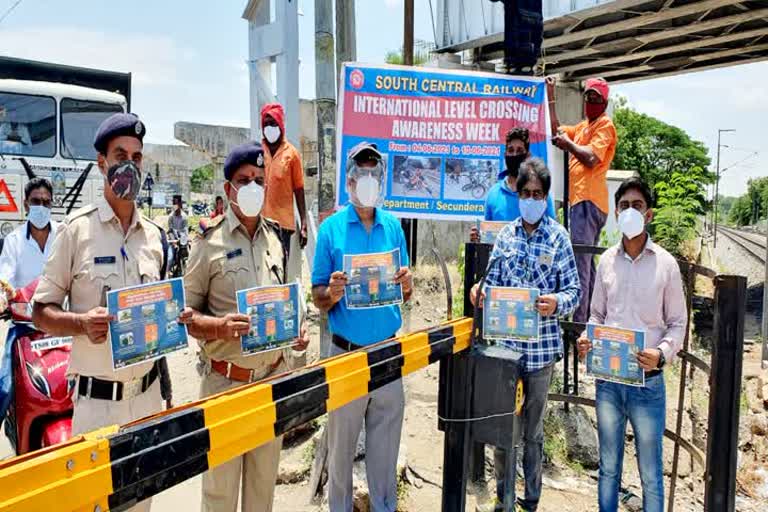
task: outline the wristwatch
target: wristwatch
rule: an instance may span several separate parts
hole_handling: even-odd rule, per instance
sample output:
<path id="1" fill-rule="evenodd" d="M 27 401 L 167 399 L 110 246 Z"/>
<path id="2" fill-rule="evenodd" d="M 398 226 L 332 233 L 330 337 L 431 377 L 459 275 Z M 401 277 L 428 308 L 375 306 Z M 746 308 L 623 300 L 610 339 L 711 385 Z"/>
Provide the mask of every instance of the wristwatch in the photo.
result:
<path id="1" fill-rule="evenodd" d="M 666 361 L 664 353 L 661 349 L 656 349 L 659 351 L 660 355 L 659 361 L 657 367 L 658 369 L 662 369 L 665 365 Z"/>

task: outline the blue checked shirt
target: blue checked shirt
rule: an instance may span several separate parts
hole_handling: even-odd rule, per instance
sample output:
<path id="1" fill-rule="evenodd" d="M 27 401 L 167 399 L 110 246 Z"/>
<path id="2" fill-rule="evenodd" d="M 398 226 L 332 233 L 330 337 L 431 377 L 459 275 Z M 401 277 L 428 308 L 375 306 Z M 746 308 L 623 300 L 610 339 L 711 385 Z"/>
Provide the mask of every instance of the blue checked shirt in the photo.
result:
<path id="1" fill-rule="evenodd" d="M 579 304 L 581 293 L 577 269 L 572 246 L 567 231 L 553 219 L 545 215 L 536 229 L 529 237 L 520 218 L 505 226 L 498 236 L 490 259 L 491 265 L 485 283 L 490 286 L 530 288 L 538 289 L 541 295 L 554 294 L 557 298 L 557 308 L 554 315 L 541 318 L 539 324 L 539 342 L 517 342 L 513 340 L 500 341 L 500 345 L 524 354 L 525 372 L 531 372 L 544 368 L 560 358 L 563 350 L 558 318 L 571 314 Z"/>

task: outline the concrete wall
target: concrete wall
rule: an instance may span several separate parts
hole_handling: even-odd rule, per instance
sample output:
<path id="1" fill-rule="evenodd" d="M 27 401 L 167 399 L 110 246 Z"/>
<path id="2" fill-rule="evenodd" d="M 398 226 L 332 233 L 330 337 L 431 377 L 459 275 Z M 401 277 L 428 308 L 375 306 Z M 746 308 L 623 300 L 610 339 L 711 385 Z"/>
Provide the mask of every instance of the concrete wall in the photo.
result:
<path id="1" fill-rule="evenodd" d="M 169 183 L 177 186 L 184 199 L 188 201 L 190 197 L 190 178 L 193 170 L 210 163 L 211 159 L 202 153 L 184 145 L 168 145 L 144 144 L 144 169 L 152 173 L 155 183 Z"/>

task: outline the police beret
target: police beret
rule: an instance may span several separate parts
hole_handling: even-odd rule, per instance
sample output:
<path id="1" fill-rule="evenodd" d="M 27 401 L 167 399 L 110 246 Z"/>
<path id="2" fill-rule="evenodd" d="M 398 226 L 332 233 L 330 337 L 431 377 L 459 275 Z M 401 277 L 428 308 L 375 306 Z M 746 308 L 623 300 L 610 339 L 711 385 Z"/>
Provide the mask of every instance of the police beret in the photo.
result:
<path id="1" fill-rule="evenodd" d="M 104 120 L 99 127 L 94 138 L 94 147 L 99 153 L 106 154 L 108 143 L 113 139 L 120 136 L 131 136 L 136 138 L 143 143 L 143 139 L 146 133 L 146 129 L 144 125 L 134 113 L 116 113 Z"/>
<path id="2" fill-rule="evenodd" d="M 226 159 L 224 166 L 224 175 L 226 180 L 230 180 L 232 176 L 237 170 L 241 166 L 245 164 L 250 164 L 259 167 L 264 167 L 264 153 L 261 144 L 254 142 L 248 142 L 232 149 Z"/>

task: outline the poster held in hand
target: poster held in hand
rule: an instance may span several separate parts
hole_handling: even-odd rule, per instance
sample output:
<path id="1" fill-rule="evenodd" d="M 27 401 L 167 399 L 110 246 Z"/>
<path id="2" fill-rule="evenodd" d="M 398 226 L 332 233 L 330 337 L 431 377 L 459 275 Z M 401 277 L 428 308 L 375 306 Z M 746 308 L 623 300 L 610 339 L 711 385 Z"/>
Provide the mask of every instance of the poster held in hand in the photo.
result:
<path id="1" fill-rule="evenodd" d="M 344 255 L 344 270 L 348 279 L 345 289 L 345 297 L 347 308 L 352 309 L 367 309 L 403 303 L 403 297 L 402 286 L 394 282 L 394 276 L 400 269 L 400 248 L 386 252 L 351 255 Z"/>
<path id="2" fill-rule="evenodd" d="M 509 222 L 502 221 L 498 221 L 476 220 L 476 226 L 479 233 L 481 243 L 490 244 L 495 244 L 496 239 L 501 231 Z"/>
<path id="3" fill-rule="evenodd" d="M 539 314 L 536 308 L 536 302 L 539 296 L 539 289 L 487 286 L 485 290 L 485 300 L 483 306 L 483 337 L 487 340 L 510 340 L 518 342 L 539 342 Z"/>
<path id="4" fill-rule="evenodd" d="M 188 334 L 186 325 L 178 323 L 178 318 L 185 305 L 184 287 L 182 277 L 134 286 L 108 292 L 106 297 L 108 313 L 113 317 L 109 325 L 109 342 L 111 346 L 113 368 L 116 370 L 154 360 L 188 346 Z"/>
<path id="5" fill-rule="evenodd" d="M 250 316 L 250 329 L 248 334 L 241 336 L 241 353 L 246 356 L 256 353 L 282 349 L 292 345 L 299 336 L 301 319 L 301 313 L 300 300 L 301 286 L 296 282 L 283 285 L 269 285 L 236 291 L 238 312 Z"/>
<path id="6" fill-rule="evenodd" d="M 587 356 L 587 374 L 601 380 L 639 387 L 645 386 L 645 373 L 638 363 L 636 357 L 645 347 L 645 332 L 641 331 L 594 324 L 587 324 L 587 338 L 592 342 L 592 348 Z"/>

